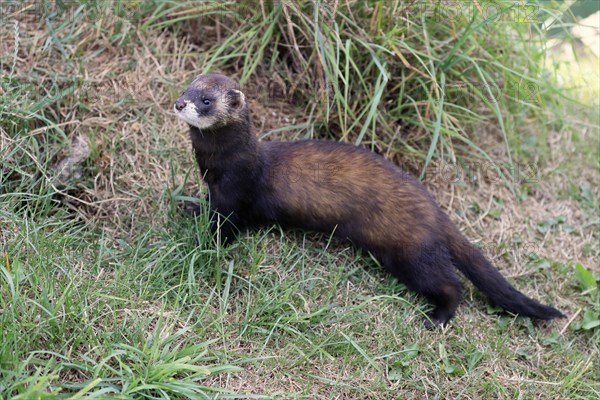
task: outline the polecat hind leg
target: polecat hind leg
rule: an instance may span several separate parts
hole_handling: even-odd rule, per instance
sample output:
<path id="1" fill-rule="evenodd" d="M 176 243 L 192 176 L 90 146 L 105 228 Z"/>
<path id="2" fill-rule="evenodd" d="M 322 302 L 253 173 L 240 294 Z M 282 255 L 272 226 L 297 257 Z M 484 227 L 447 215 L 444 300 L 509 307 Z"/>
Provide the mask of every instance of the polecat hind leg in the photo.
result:
<path id="1" fill-rule="evenodd" d="M 435 308 L 428 314 L 429 320 L 425 320 L 425 325 L 429 330 L 437 325 L 445 325 L 454 315 L 461 298 L 462 286 L 453 266 L 448 250 L 443 244 L 429 246 L 419 246 L 418 252 L 414 248 L 407 251 L 401 252 L 401 256 L 395 255 L 393 263 L 383 264 L 391 273 L 413 290 L 425 296 Z"/>

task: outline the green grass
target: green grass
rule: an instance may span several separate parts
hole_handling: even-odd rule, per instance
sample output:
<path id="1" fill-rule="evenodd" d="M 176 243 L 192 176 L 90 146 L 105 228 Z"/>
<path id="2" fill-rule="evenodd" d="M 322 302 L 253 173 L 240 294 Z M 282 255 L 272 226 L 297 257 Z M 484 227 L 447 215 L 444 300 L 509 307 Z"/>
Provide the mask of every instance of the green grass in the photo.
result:
<path id="1" fill-rule="evenodd" d="M 148 2 L 84 2 L 64 10 L 49 2 L 32 3 L 38 13 L 12 12 L 2 3 L 0 70 L 0 398 L 332 398 L 414 398 L 589 399 L 598 397 L 599 346 L 598 231 L 599 192 L 594 180 L 600 170 L 598 111 L 566 99 L 573 94 L 547 78 L 545 54 L 536 24 L 486 21 L 479 13 L 436 22 L 396 2 L 339 2 L 337 9 L 306 1 L 286 6 L 260 2 L 239 9 L 235 4 L 159 0 Z M 384 273 L 375 260 L 329 235 L 274 228 L 244 234 L 232 247 L 217 246 L 207 232 L 207 203 L 195 219 L 181 212 L 179 204 L 201 188 L 184 129 L 168 111 L 182 87 L 202 70 L 219 70 L 239 78 L 248 92 L 257 87 L 284 91 L 279 96 L 253 99 L 254 116 L 263 138 L 319 137 L 348 141 L 372 148 L 417 174 L 448 162 L 535 163 L 542 180 L 524 183 L 506 173 L 505 180 L 427 183 L 468 236 L 476 240 L 515 286 L 541 301 L 554 304 L 569 318 L 543 325 L 499 312 L 468 284 L 458 314 L 446 330 L 428 331 L 422 326 L 427 302 Z M 56 164 L 72 155 L 76 136 L 85 138 L 90 155 L 61 178 Z M 543 2 L 545 17 L 560 9 L 558 2 Z M 512 10 L 515 2 L 499 2 Z"/>

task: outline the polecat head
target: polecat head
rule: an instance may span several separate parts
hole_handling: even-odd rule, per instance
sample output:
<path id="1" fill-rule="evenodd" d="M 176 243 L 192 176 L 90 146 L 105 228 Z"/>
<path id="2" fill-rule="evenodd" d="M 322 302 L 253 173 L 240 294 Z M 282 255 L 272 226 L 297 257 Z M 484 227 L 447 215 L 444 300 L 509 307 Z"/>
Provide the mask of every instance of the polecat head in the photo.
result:
<path id="1" fill-rule="evenodd" d="M 179 118 L 190 125 L 202 130 L 221 127 L 233 122 L 240 122 L 248 118 L 247 106 L 244 94 L 239 89 L 239 85 L 234 81 L 222 75 L 216 74 L 198 75 L 195 80 L 185 89 L 174 105 L 174 110 Z"/>

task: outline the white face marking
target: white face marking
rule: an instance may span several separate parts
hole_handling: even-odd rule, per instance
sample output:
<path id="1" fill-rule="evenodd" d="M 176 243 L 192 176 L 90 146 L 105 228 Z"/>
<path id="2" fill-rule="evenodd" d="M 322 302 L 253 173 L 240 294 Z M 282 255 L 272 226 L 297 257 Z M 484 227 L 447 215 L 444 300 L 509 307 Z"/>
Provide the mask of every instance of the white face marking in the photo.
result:
<path id="1" fill-rule="evenodd" d="M 214 116 L 199 117 L 196 111 L 195 105 L 191 101 L 185 100 L 186 105 L 181 111 L 177 110 L 174 105 L 174 110 L 177 116 L 182 120 L 187 123 L 200 129 L 206 129 L 210 127 L 216 123 L 218 119 Z"/>

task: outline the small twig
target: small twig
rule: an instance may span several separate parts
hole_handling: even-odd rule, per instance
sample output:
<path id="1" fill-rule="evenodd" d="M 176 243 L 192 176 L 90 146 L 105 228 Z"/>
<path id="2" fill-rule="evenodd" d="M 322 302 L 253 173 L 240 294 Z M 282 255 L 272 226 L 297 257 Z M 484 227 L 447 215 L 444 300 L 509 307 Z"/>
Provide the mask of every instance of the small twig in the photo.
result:
<path id="1" fill-rule="evenodd" d="M 6 262 L 6 268 L 9 273 L 10 273 L 10 265 L 7 247 L 8 249 L 8 241 L 2 229 L 0 229 L 0 246 L 4 251 L 4 255 Z"/>
<path id="2" fill-rule="evenodd" d="M 511 382 L 531 383 L 538 384 L 550 385 L 557 386 L 563 384 L 560 382 L 556 382 L 542 381 L 536 380 L 524 379 L 512 378 L 500 377 L 500 379 Z"/>
<path id="3" fill-rule="evenodd" d="M 571 317 L 562 329 L 561 328 L 560 335 L 562 336 L 566 330 L 574 320 L 580 313 L 582 310 L 582 308 L 579 308 L 575 314 Z"/>

